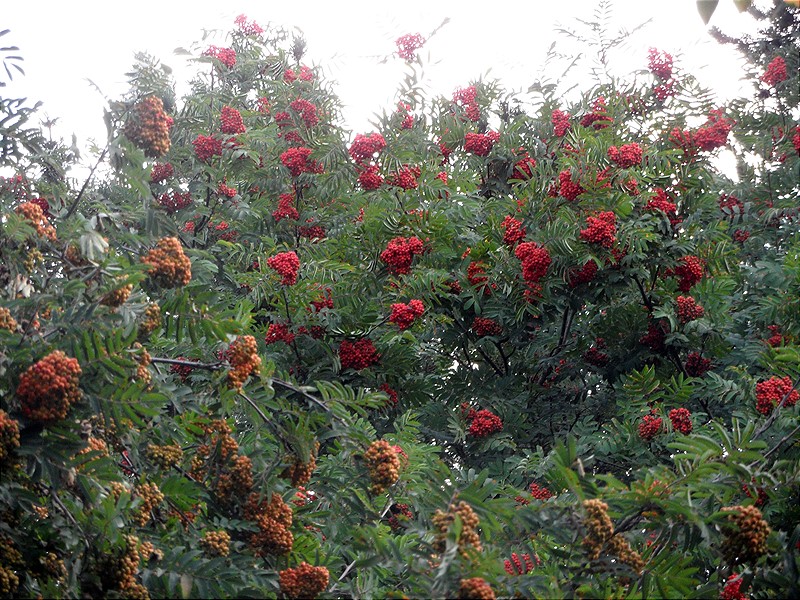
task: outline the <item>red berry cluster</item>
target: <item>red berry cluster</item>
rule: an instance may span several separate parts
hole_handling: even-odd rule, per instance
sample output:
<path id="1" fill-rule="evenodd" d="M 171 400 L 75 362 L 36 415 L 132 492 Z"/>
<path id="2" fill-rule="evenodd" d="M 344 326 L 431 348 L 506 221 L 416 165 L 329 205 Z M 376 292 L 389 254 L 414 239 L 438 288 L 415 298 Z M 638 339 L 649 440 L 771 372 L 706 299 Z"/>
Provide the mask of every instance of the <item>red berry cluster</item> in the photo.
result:
<path id="1" fill-rule="evenodd" d="M 475 86 L 470 86 L 456 90 L 453 95 L 453 102 L 462 108 L 467 119 L 473 122 L 480 120 L 480 109 L 477 100 L 477 90 Z"/>
<path id="2" fill-rule="evenodd" d="M 229 198 L 234 198 L 237 193 L 236 189 L 227 185 L 224 180 L 218 183 L 217 193 L 221 196 Z"/>
<path id="3" fill-rule="evenodd" d="M 399 187 L 405 190 L 415 189 L 418 187 L 418 183 L 417 179 L 421 173 L 419 167 L 411 167 L 404 165 L 399 168 L 396 172 L 392 174 L 387 178 L 387 182 L 391 185 Z"/>
<path id="4" fill-rule="evenodd" d="M 702 377 L 711 367 L 712 362 L 710 359 L 704 358 L 697 352 L 690 352 L 685 363 L 684 368 L 688 375 L 694 377 Z"/>
<path id="5" fill-rule="evenodd" d="M 522 559 L 517 553 L 511 553 L 511 559 L 504 560 L 504 568 L 507 573 L 511 575 L 524 575 L 534 570 L 535 566 L 530 554 L 526 553 L 521 555 Z M 538 562 L 538 557 L 536 557 Z"/>
<path id="6" fill-rule="evenodd" d="M 304 99 L 300 98 L 290 103 L 290 107 L 297 113 L 298 113 L 305 124 L 308 128 L 314 127 L 320 122 L 317 113 L 317 107 L 312 103 Z"/>
<path id="7" fill-rule="evenodd" d="M 771 325 L 766 328 L 772 333 L 771 337 L 766 340 L 767 344 L 772 347 L 779 347 L 785 343 L 789 343 L 789 338 L 782 334 L 778 325 Z"/>
<path id="8" fill-rule="evenodd" d="M 295 338 L 295 334 L 290 332 L 287 324 L 281 323 L 272 323 L 269 327 L 265 337 L 265 344 L 270 345 L 281 341 L 287 344 L 291 344 Z"/>
<path id="9" fill-rule="evenodd" d="M 604 338 L 596 338 L 595 342 L 583 355 L 584 360 L 588 363 L 598 367 L 604 367 L 608 364 L 610 359 L 609 355 L 602 351 L 607 347 Z"/>
<path id="10" fill-rule="evenodd" d="M 308 82 L 313 80 L 314 76 L 312 69 L 302 64 L 297 72 L 296 72 L 290 68 L 286 69 L 284 73 L 284 82 L 291 83 L 299 79 L 299 80 Z"/>
<path id="11" fill-rule="evenodd" d="M 358 371 L 379 363 L 381 356 L 370 339 L 366 338 L 362 338 L 353 342 L 346 340 L 342 341 L 339 348 L 339 357 L 342 369 L 351 368 Z"/>
<path id="12" fill-rule="evenodd" d="M 174 166 L 168 162 L 163 164 L 159 163 L 154 164 L 153 168 L 150 175 L 150 179 L 151 183 L 160 183 L 173 176 L 174 172 Z"/>
<path id="13" fill-rule="evenodd" d="M 390 271 L 397 275 L 409 274 L 411 265 L 414 255 L 422 254 L 424 249 L 422 241 L 418 238 L 414 236 L 408 238 L 398 237 L 394 238 L 388 242 L 386 249 L 381 252 L 380 256 L 380 260 L 389 266 Z"/>
<path id="14" fill-rule="evenodd" d="M 774 87 L 787 79 L 787 72 L 785 60 L 780 56 L 776 56 L 768 65 L 766 71 L 761 77 L 761 81 L 770 87 Z"/>
<path id="15" fill-rule="evenodd" d="M 384 383 L 379 386 L 379 390 L 385 392 L 389 398 L 386 406 L 396 406 L 398 403 L 398 395 L 397 391 L 391 388 L 387 383 Z"/>
<path id="16" fill-rule="evenodd" d="M 253 20 L 248 20 L 245 14 L 239 14 L 234 21 L 240 32 L 246 36 L 252 36 L 261 34 L 265 31 L 258 23 Z"/>
<path id="17" fill-rule="evenodd" d="M 664 351 L 666 338 L 667 326 L 663 321 L 654 321 L 650 320 L 648 324 L 648 330 L 646 334 L 639 339 L 639 342 L 649 347 L 654 352 L 660 352 Z"/>
<path id="18" fill-rule="evenodd" d="M 295 199 L 294 194 L 286 193 L 280 195 L 277 208 L 272 214 L 273 218 L 278 222 L 285 218 L 293 220 L 299 220 L 299 213 L 295 206 Z"/>
<path id="19" fill-rule="evenodd" d="M 222 155 L 222 141 L 212 136 L 198 135 L 192 143 L 196 158 L 203 162 L 208 163 L 213 156 Z"/>
<path id="20" fill-rule="evenodd" d="M 79 378 L 82 372 L 78 361 L 74 358 L 68 358 L 60 349 L 52 352 L 27 369 L 20 377 L 16 395 L 21 405 L 22 414 L 29 419 L 44 423 L 64 419 L 71 407 L 80 400 Z"/>
<path id="21" fill-rule="evenodd" d="M 329 573 L 327 567 L 314 567 L 303 561 L 297 568 L 288 568 L 279 572 L 280 589 L 282 594 L 287 598 L 294 599 L 314 599 L 325 590 L 329 582 Z"/>
<path id="22" fill-rule="evenodd" d="M 543 501 L 555 496 L 549 489 L 544 486 L 540 486 L 536 483 L 532 482 L 529 487 L 530 492 L 533 497 L 538 500 Z"/>
<path id="23" fill-rule="evenodd" d="M 702 279 L 704 272 L 704 264 L 702 260 L 695 256 L 688 255 L 681 258 L 681 263 L 676 267 L 671 272 L 679 277 L 678 289 L 683 292 L 687 292 L 698 282 Z"/>
<path id="24" fill-rule="evenodd" d="M 739 243 L 743 243 L 747 241 L 752 233 L 742 229 L 735 229 L 733 236 L 734 241 Z"/>
<path id="25" fill-rule="evenodd" d="M 577 197 L 585 192 L 585 190 L 582 186 L 579 181 L 573 181 L 572 176 L 569 170 L 562 170 L 559 174 L 558 194 L 569 201 L 574 201 Z"/>
<path id="26" fill-rule="evenodd" d="M 395 532 L 399 531 L 404 528 L 400 521 L 409 521 L 414 518 L 414 516 L 408 504 L 398 503 L 393 503 L 390 508 L 391 514 L 387 520 L 390 527 Z"/>
<path id="27" fill-rule="evenodd" d="M 551 116 L 551 121 L 554 127 L 554 134 L 558 137 L 564 137 L 571 127 L 570 119 L 571 115 L 567 112 L 556 109 L 553 112 Z"/>
<path id="28" fill-rule="evenodd" d="M 321 225 L 315 225 L 311 226 L 300 226 L 298 229 L 298 234 L 300 237 L 307 238 L 311 240 L 320 240 L 326 238 L 326 232 L 325 228 Z M 312 222 L 312 219 L 308 219 L 307 222 Z"/>
<path id="29" fill-rule="evenodd" d="M 766 491 L 763 487 L 757 487 L 745 484 L 742 485 L 742 490 L 748 498 L 754 498 L 753 493 L 751 490 L 752 486 L 755 490 L 755 499 L 753 505 L 759 508 L 763 507 L 767 502 L 769 500 L 769 496 Z M 755 480 L 753 477 L 752 481 L 754 484 Z"/>
<path id="30" fill-rule="evenodd" d="M 685 408 L 671 409 L 668 415 L 673 429 L 685 435 L 689 435 L 694 427 L 691 418 L 691 413 Z"/>
<path id="31" fill-rule="evenodd" d="M 792 143 L 794 148 L 798 155 L 800 155 L 800 126 L 796 126 L 792 139 Z"/>
<path id="32" fill-rule="evenodd" d="M 312 301 L 311 304 L 315 312 L 319 312 L 326 308 L 329 309 L 334 309 L 334 303 L 332 297 L 332 292 L 331 288 L 326 288 L 321 291 L 317 299 Z"/>
<path id="33" fill-rule="evenodd" d="M 502 326 L 494 320 L 489 318 L 479 317 L 475 317 L 472 324 L 471 328 L 477 337 L 494 336 L 498 336 L 502 334 Z"/>
<path id="34" fill-rule="evenodd" d="M 591 216 L 587 217 L 587 228 L 580 231 L 580 238 L 588 243 L 596 243 L 606 248 L 610 248 L 616 240 L 616 215 L 611 211 L 599 212 L 596 216 Z"/>
<path id="35" fill-rule="evenodd" d="M 675 216 L 678 204 L 672 203 L 663 188 L 655 188 L 655 196 L 648 200 L 647 204 L 645 205 L 644 209 L 648 211 L 660 211 L 669 216 Z"/>
<path id="36" fill-rule="evenodd" d="M 479 577 L 460 579 L 459 593 L 458 598 L 462 600 L 495 600 L 496 596 L 494 591 L 484 579 Z"/>
<path id="37" fill-rule="evenodd" d="M 677 303 L 677 313 L 678 319 L 681 324 L 685 324 L 693 320 L 700 318 L 704 316 L 704 308 L 700 305 L 696 303 L 695 299 L 691 296 L 678 296 L 676 301 Z"/>
<path id="38" fill-rule="evenodd" d="M 167 192 L 158 197 L 158 204 L 162 206 L 167 212 L 171 214 L 188 207 L 192 205 L 193 201 L 189 192 L 183 193 L 174 190 L 172 193 Z"/>
<path id="39" fill-rule="evenodd" d="M 660 83 L 653 88 L 653 92 L 655 97 L 658 101 L 663 102 L 669 97 L 674 96 L 676 93 L 674 80 L 668 80 Z"/>
<path id="40" fill-rule="evenodd" d="M 648 66 L 650 71 L 658 78 L 664 80 L 668 80 L 672 78 L 673 58 L 669 53 L 651 47 L 648 51 Z"/>
<path id="41" fill-rule="evenodd" d="M 527 180 L 531 179 L 536 163 L 535 159 L 531 158 L 523 148 L 519 148 L 514 154 L 519 159 L 515 162 L 512 173 L 511 179 Z"/>
<path id="42" fill-rule="evenodd" d="M 488 284 L 488 275 L 486 275 L 486 264 L 482 261 L 473 261 L 468 265 L 467 272 L 468 283 L 479 290 L 483 289 L 484 295 L 491 295 L 492 289 L 496 288 L 496 283 Z"/>
<path id="43" fill-rule="evenodd" d="M 472 132 L 466 133 L 465 138 L 464 148 L 466 152 L 475 154 L 477 156 L 487 156 L 495 143 L 499 140 L 500 135 L 499 133 L 490 131 L 489 133 L 485 134 L 476 133 Z"/>
<path id="44" fill-rule="evenodd" d="M 362 189 L 367 191 L 379 189 L 384 181 L 383 177 L 380 175 L 378 166 L 374 165 L 370 165 L 363 169 L 360 173 L 357 180 Z"/>
<path id="45" fill-rule="evenodd" d="M 756 388 L 756 410 L 761 414 L 766 415 L 770 414 L 775 407 L 779 405 L 789 407 L 794 406 L 800 398 L 800 394 L 794 387 L 791 380 L 788 376 L 782 377 L 774 376 L 767 380 L 757 383 Z"/>
<path id="46" fill-rule="evenodd" d="M 221 132 L 227 134 L 240 134 L 245 132 L 245 128 L 242 117 L 238 110 L 229 106 L 223 106 L 221 113 Z"/>
<path id="47" fill-rule="evenodd" d="M 398 108 L 397 115 L 402 119 L 401 124 L 401 129 L 412 129 L 414 124 L 414 116 L 411 112 L 411 105 L 403 102 L 398 103 Z"/>
<path id="48" fill-rule="evenodd" d="M 724 587 L 719 596 L 719 600 L 747 600 L 747 598 L 741 590 L 741 586 L 743 582 L 743 578 L 740 574 L 732 573 L 726 580 Z"/>
<path id="49" fill-rule="evenodd" d="M 267 260 L 267 265 L 282 277 L 281 284 L 290 286 L 296 284 L 300 265 L 299 257 L 292 250 L 274 255 Z"/>
<path id="50" fill-rule="evenodd" d="M 381 494 L 390 486 L 394 484 L 399 478 L 400 460 L 398 455 L 393 446 L 384 440 L 377 440 L 371 444 L 365 453 L 364 457 L 368 470 L 371 483 L 370 490 L 373 494 Z"/>
<path id="51" fill-rule="evenodd" d="M 651 414 L 644 416 L 638 427 L 638 433 L 641 439 L 648 441 L 652 440 L 660 431 L 662 427 L 662 418 Z"/>
<path id="52" fill-rule="evenodd" d="M 182 246 L 177 237 L 166 237 L 159 240 L 155 248 L 151 249 L 141 262 L 150 266 L 147 272 L 156 285 L 165 288 L 172 288 L 187 285 L 191 280 L 191 263 L 188 257 L 184 254 Z"/>
<path id="53" fill-rule="evenodd" d="M 547 249 L 534 242 L 523 242 L 518 245 L 515 250 L 515 255 L 522 263 L 522 277 L 529 285 L 538 283 L 541 278 L 545 275 L 552 261 L 551 257 Z"/>
<path id="54" fill-rule="evenodd" d="M 599 96 L 593 103 L 592 108 L 592 112 L 588 113 L 581 118 L 580 124 L 585 127 L 592 127 L 595 129 L 601 129 L 607 127 L 612 121 L 611 117 L 607 114 L 607 110 L 605 98 L 603 96 Z"/>
<path id="55" fill-rule="evenodd" d="M 720 209 L 726 216 L 730 216 L 732 218 L 737 214 L 741 215 L 744 209 L 744 205 L 742 201 L 735 196 L 723 194 L 719 197 L 718 204 Z"/>
<path id="56" fill-rule="evenodd" d="M 723 109 L 715 109 L 710 112 L 706 123 L 697 130 L 694 135 L 694 144 L 701 150 L 706 151 L 710 151 L 723 146 L 727 143 L 728 134 L 732 128 L 734 121 L 725 118 Z"/>
<path id="57" fill-rule="evenodd" d="M 155 96 L 148 96 L 134 106 L 131 117 L 124 127 L 123 132 L 135 145 L 145 151 L 145 155 L 151 157 L 159 157 L 169 151 L 170 147 L 169 132 L 174 120 L 165 113 L 162 100 Z"/>
<path id="58" fill-rule="evenodd" d="M 610 147 L 607 152 L 608 157 L 618 166 L 622 168 L 628 168 L 642 164 L 643 151 L 640 145 L 634 142 L 634 143 L 622 145 L 618 149 L 615 145 Z"/>
<path id="59" fill-rule="evenodd" d="M 414 61 L 416 57 L 415 51 L 422 47 L 426 40 L 421 34 L 417 33 L 413 34 L 406 34 L 398 38 L 396 42 L 399 57 L 408 62 Z"/>
<path id="60" fill-rule="evenodd" d="M 509 215 L 505 217 L 500 226 L 505 230 L 503 237 L 503 241 L 507 246 L 512 247 L 519 242 L 525 237 L 525 231 L 522 226 L 522 221 L 519 220 Z"/>
<path id="61" fill-rule="evenodd" d="M 485 438 L 503 429 L 503 423 L 499 416 L 486 409 L 482 409 L 477 411 L 470 411 L 466 417 L 471 421 L 467 431 L 468 434 L 476 438 Z"/>
<path id="62" fill-rule="evenodd" d="M 49 203 L 45 198 L 41 197 L 34 197 L 36 198 L 31 198 L 29 202 L 38 205 L 41 209 L 45 217 L 49 219 L 53 218 L 53 216 L 49 209 L 50 209 Z"/>
<path id="63" fill-rule="evenodd" d="M 291 175 L 295 177 L 303 173 L 322 173 L 323 167 L 315 161 L 309 159 L 312 149 L 304 147 L 291 148 L 281 154 L 280 159 L 283 165 L 290 171 Z"/>
<path id="64" fill-rule="evenodd" d="M 359 165 L 366 165 L 380 153 L 386 146 L 386 142 L 382 135 L 378 133 L 373 133 L 368 135 L 357 134 L 349 150 L 350 157 Z"/>
<path id="65" fill-rule="evenodd" d="M 209 56 L 217 59 L 225 66 L 230 69 L 234 67 L 236 63 L 236 51 L 230 48 L 222 48 L 212 45 L 203 52 L 202 56 Z"/>
<path id="66" fill-rule="evenodd" d="M 396 303 L 391 306 L 392 311 L 388 321 L 394 323 L 402 330 L 408 329 L 413 324 L 414 320 L 421 316 L 425 309 L 421 300 L 413 299 L 408 304 Z"/>

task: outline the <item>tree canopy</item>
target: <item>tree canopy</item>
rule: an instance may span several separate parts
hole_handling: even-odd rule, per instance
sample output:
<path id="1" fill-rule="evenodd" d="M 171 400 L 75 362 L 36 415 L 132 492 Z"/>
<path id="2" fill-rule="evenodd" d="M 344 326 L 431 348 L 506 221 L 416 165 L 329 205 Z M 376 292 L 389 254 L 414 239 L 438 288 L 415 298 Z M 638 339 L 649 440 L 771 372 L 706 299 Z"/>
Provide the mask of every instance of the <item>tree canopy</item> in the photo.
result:
<path id="1" fill-rule="evenodd" d="M 396 58 L 408 65 L 394 105 L 376 116 L 372 131 L 347 131 L 333 86 L 304 57 L 303 40 L 239 16 L 223 47 L 200 45 L 184 52 L 201 67 L 184 97 L 178 97 L 169 69 L 147 54 L 137 55 L 127 95 L 108 104 L 108 140 L 79 185 L 66 176 L 78 155 L 29 124 L 35 110 L 20 100 L 3 100 L 1 165 L 14 171 L 0 182 L 0 593 L 17 597 L 722 597 L 798 597 L 800 537 L 800 391 L 800 148 L 798 10 L 777 1 L 768 9 L 749 8 L 765 24 L 760 36 L 737 41 L 749 57 L 750 94 L 723 106 L 671 54 L 652 48 L 635 74 L 585 81 L 576 102 L 565 104 L 559 80 L 541 80 L 525 94 L 508 91 L 497 81 L 467 81 L 449 97 L 427 97 L 420 88 L 422 34 L 398 38 Z M 737 175 L 723 173 L 714 158 L 725 147 L 737 156 Z"/>

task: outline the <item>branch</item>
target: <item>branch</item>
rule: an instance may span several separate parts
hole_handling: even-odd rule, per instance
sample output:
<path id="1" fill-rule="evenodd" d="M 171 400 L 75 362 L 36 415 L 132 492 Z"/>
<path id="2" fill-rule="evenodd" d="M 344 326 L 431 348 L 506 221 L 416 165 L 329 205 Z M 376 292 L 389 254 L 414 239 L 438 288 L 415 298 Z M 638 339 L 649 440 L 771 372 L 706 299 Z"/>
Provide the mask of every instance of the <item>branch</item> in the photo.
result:
<path id="1" fill-rule="evenodd" d="M 69 218 L 75 211 L 84 193 L 96 170 L 104 159 L 108 151 L 109 146 L 107 144 L 94 166 L 91 169 L 89 174 L 83 184 L 80 190 L 66 214 L 63 218 L 65 220 Z"/>
<path id="2" fill-rule="evenodd" d="M 151 363 L 160 363 L 183 366 L 187 366 L 192 368 L 213 370 L 217 370 L 223 368 L 223 363 L 219 362 L 215 363 L 205 363 L 181 359 L 174 359 L 158 357 L 151 357 Z"/>
<path id="3" fill-rule="evenodd" d="M 800 429 L 800 425 L 798 425 L 789 433 L 785 436 L 774 446 L 766 453 L 765 452 L 764 458 L 766 459 L 772 454 L 778 450 L 784 443 L 795 436 Z"/>

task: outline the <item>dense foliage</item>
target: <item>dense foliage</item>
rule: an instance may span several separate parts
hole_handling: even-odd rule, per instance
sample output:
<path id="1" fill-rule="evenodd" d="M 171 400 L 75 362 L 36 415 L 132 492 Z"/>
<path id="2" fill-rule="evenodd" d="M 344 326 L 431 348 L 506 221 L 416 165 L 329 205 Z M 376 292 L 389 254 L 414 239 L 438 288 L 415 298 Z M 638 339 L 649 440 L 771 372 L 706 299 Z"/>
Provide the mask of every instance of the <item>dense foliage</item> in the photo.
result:
<path id="1" fill-rule="evenodd" d="M 3 165 L 14 171 L 0 182 L 0 596 L 53 597 L 659 597 L 799 596 L 800 490 L 798 387 L 800 380 L 800 143 L 797 39 L 751 56 L 752 95 L 722 107 L 667 53 L 653 49 L 633 76 L 587 83 L 578 102 L 563 106 L 558 82 L 542 81 L 526 96 L 505 91 L 498 82 L 473 81 L 444 99 L 419 95 L 421 34 L 397 40 L 408 74 L 393 108 L 376 119 L 373 131 L 348 133 L 341 123 L 338 100 L 318 68 L 303 64 L 304 41 L 240 17 L 226 47 L 200 46 L 187 52 L 201 67 L 186 97 L 177 98 L 169 71 L 148 55 L 138 55 L 127 95 L 107 108 L 109 138 L 87 180 L 74 186 L 64 174 L 76 155 L 29 126 L 30 108 L 3 101 L 19 117 L 3 124 Z M 798 32 L 798 12 L 777 1 L 766 19 Z M 738 181 L 721 174 L 713 160 L 724 147 L 737 155 Z"/>

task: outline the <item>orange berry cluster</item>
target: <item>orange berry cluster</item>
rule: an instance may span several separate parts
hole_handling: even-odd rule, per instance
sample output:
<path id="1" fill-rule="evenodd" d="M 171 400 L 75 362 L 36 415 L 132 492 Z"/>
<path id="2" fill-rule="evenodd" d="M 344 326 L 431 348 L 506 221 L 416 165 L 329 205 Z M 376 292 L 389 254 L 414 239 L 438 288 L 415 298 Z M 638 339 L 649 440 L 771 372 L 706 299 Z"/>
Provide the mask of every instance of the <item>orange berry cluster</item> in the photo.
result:
<path id="1" fill-rule="evenodd" d="M 135 378 L 136 380 L 148 385 L 152 382 L 152 376 L 148 368 L 152 360 L 150 355 L 146 348 L 142 347 L 137 343 L 135 344 L 141 348 L 141 352 L 138 361 Z"/>
<path id="2" fill-rule="evenodd" d="M 723 528 L 725 539 L 722 549 L 723 556 L 731 564 L 754 562 L 767 552 L 766 540 L 770 532 L 770 528 L 767 522 L 763 519 L 761 511 L 755 506 L 739 506 L 725 507 L 721 510 L 728 513 L 728 525 Z"/>
<path id="3" fill-rule="evenodd" d="M 365 453 L 364 458 L 366 462 L 371 482 L 370 491 L 374 494 L 381 494 L 390 486 L 396 482 L 399 478 L 400 461 L 397 453 L 389 442 L 382 440 L 378 440 L 373 442 Z"/>
<path id="4" fill-rule="evenodd" d="M 0 595 L 10 598 L 17 589 L 19 585 L 19 578 L 16 572 L 23 563 L 21 555 L 14 545 L 12 540 L 4 536 L 0 536 Z"/>
<path id="5" fill-rule="evenodd" d="M 257 556 L 276 555 L 284 555 L 291 551 L 293 544 L 293 535 L 290 529 L 293 521 L 292 509 L 287 505 L 279 494 L 273 493 L 269 503 L 259 497 L 258 493 L 252 493 L 245 506 L 244 515 L 246 519 L 254 521 L 260 530 L 251 536 L 250 543 Z"/>
<path id="6" fill-rule="evenodd" d="M 139 327 L 139 336 L 143 338 L 148 336 L 159 327 L 161 326 L 162 321 L 160 309 L 159 305 L 155 304 L 150 304 L 144 311 L 142 322 Z"/>
<path id="7" fill-rule="evenodd" d="M 178 444 L 170 445 L 160 445 L 148 444 L 145 453 L 148 458 L 162 469 L 168 469 L 181 462 L 183 455 L 183 451 Z"/>
<path id="8" fill-rule="evenodd" d="M 155 483 L 144 483 L 137 485 L 134 489 L 133 496 L 141 499 L 141 503 L 138 509 L 134 515 L 134 520 L 141 526 L 146 525 L 150 520 L 152 511 L 164 500 L 164 495 Z"/>
<path id="9" fill-rule="evenodd" d="M 49 222 L 42 209 L 38 204 L 31 202 L 25 202 L 16 207 L 15 212 L 31 225 L 35 229 L 38 236 L 52 241 L 56 241 L 56 230 Z"/>
<path id="10" fill-rule="evenodd" d="M 100 304 L 113 308 L 119 307 L 127 301 L 133 289 L 133 284 L 128 284 L 111 291 L 103 296 L 100 301 Z"/>
<path id="11" fill-rule="evenodd" d="M 74 244 L 70 244 L 64 251 L 64 259 L 73 265 L 77 267 L 87 266 L 89 264 L 87 260 L 83 257 L 80 250 L 78 246 Z"/>
<path id="12" fill-rule="evenodd" d="M 58 349 L 31 366 L 22 374 L 16 393 L 21 405 L 22 413 L 26 418 L 44 423 L 64 419 L 72 405 L 80 399 L 79 378 L 81 371 L 80 365 L 76 359 L 68 357 Z"/>
<path id="13" fill-rule="evenodd" d="M 215 531 L 206 531 L 199 543 L 206 555 L 210 557 L 224 557 L 229 555 L 231 538 L 225 530 L 219 530 Z"/>
<path id="14" fill-rule="evenodd" d="M 77 456 L 87 455 L 91 452 L 96 452 L 103 456 L 109 456 L 109 452 L 107 444 L 102 438 L 90 437 L 86 441 L 87 445 L 77 453 Z"/>
<path id="15" fill-rule="evenodd" d="M 288 568 L 279 572 L 280 588 L 283 595 L 288 598 L 293 599 L 314 599 L 325 590 L 329 582 L 329 573 L 327 567 L 315 567 L 310 565 L 303 561 L 297 568 Z"/>
<path id="16" fill-rule="evenodd" d="M 477 577 L 460 580 L 459 594 L 457 598 L 467 600 L 495 600 L 496 597 L 494 592 L 487 582 L 483 578 Z"/>
<path id="17" fill-rule="evenodd" d="M 231 386 L 237 388 L 241 388 L 248 377 L 254 372 L 258 370 L 261 364 L 261 359 L 257 353 L 257 342 L 253 336 L 248 335 L 239 337 L 231 343 L 228 351 L 228 355 L 231 368 L 228 373 L 228 381 Z"/>
<path id="18" fill-rule="evenodd" d="M 206 437 L 210 437 L 207 443 L 202 444 L 198 447 L 191 464 L 190 476 L 199 481 L 205 478 L 207 471 L 207 462 L 211 461 L 212 456 L 220 462 L 225 462 L 238 453 L 238 444 L 231 435 L 231 429 L 225 420 L 219 419 L 204 425 L 200 425 Z"/>
<path id="19" fill-rule="evenodd" d="M 159 157 L 167 153 L 170 148 L 169 132 L 174 120 L 165 113 L 162 100 L 155 96 L 149 96 L 139 102 L 134 106 L 130 120 L 126 123 L 123 132 L 135 145 L 143 150 L 148 157 Z"/>
<path id="20" fill-rule="evenodd" d="M 97 566 L 97 572 L 101 579 L 104 591 L 117 590 L 124 591 L 127 597 L 129 592 L 140 593 L 143 587 L 135 581 L 138 573 L 140 564 L 140 556 L 138 550 L 139 542 L 138 538 L 132 535 L 125 535 L 125 548 L 119 548 L 113 553 L 103 555 Z"/>
<path id="21" fill-rule="evenodd" d="M 159 287 L 172 288 L 187 285 L 191 280 L 191 263 L 189 259 L 184 253 L 180 241 L 174 237 L 165 237 L 158 241 L 156 248 L 151 249 L 145 257 L 142 262 L 151 266 L 147 273 Z"/>
<path id="22" fill-rule="evenodd" d="M 0 329 L 4 329 L 12 332 L 16 331 L 18 324 L 11 314 L 9 310 L 4 307 L 0 307 Z"/>
<path id="23" fill-rule="evenodd" d="M 310 454 L 308 462 L 303 462 L 299 457 L 294 455 L 290 457 L 290 463 L 281 474 L 281 477 L 290 480 L 293 487 L 302 486 L 309 482 L 316 467 L 316 457 L 320 446 L 319 442 L 315 442 L 314 448 Z"/>
<path id="24" fill-rule="evenodd" d="M 614 535 L 614 526 L 608 514 L 608 505 L 597 498 L 583 501 L 583 507 L 586 512 L 586 516 L 583 521 L 587 534 L 582 543 L 586 549 L 591 560 L 598 559 L 604 547 L 609 554 L 616 556 L 620 562 L 626 564 L 638 573 L 643 569 L 644 562 L 639 554 L 631 548 L 626 539 L 620 535 Z"/>
<path id="25" fill-rule="evenodd" d="M 482 551 L 478 530 L 480 520 L 478 516 L 466 502 L 460 501 L 457 505 L 451 504 L 446 513 L 438 509 L 432 518 L 432 522 L 436 530 L 433 548 L 440 553 L 445 552 L 448 530 L 454 522 L 456 517 L 460 518 L 462 526 L 461 534 L 458 540 L 459 553 L 463 556 L 467 556 L 468 549 L 472 548 L 478 552 Z"/>
<path id="26" fill-rule="evenodd" d="M 238 498 L 240 498 L 249 493 L 253 486 L 252 462 L 249 457 L 242 455 L 237 455 L 218 477 L 215 491 L 217 499 L 222 505 L 229 506 Z"/>
<path id="27" fill-rule="evenodd" d="M 17 421 L 9 416 L 6 412 L 0 409 L 0 464 L 3 464 L 20 444 L 19 425 Z"/>

